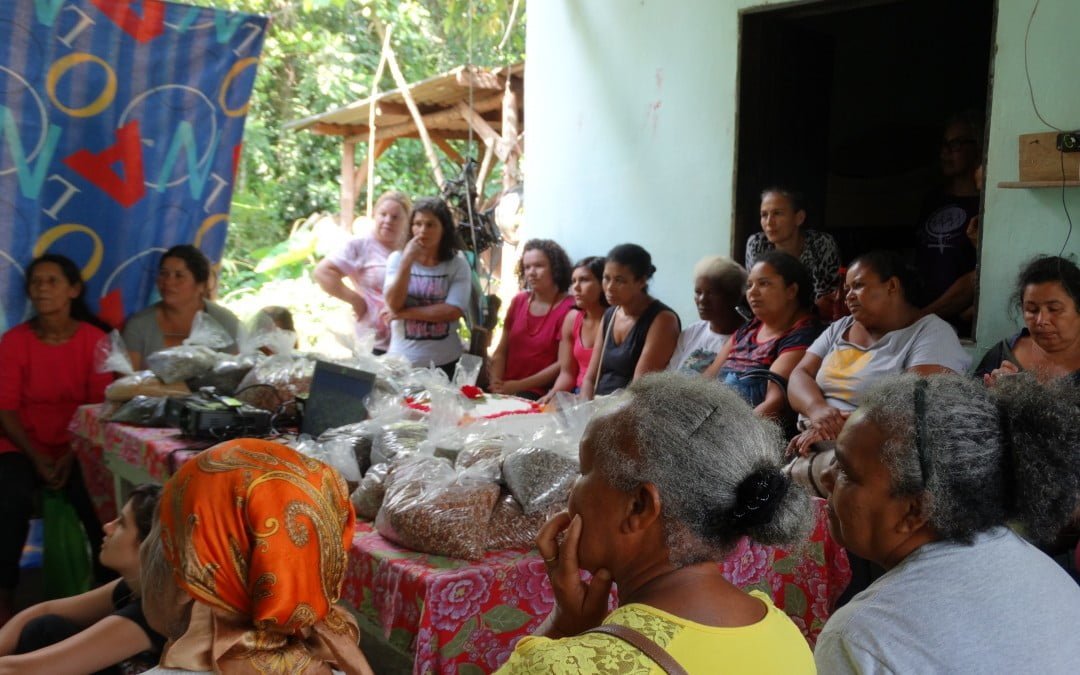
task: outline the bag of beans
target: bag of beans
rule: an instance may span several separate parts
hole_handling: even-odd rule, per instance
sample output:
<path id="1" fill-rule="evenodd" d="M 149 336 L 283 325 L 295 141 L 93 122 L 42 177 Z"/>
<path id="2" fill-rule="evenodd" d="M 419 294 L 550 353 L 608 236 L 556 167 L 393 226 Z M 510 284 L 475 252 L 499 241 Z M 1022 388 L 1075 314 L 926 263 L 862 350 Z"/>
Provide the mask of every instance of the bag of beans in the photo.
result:
<path id="1" fill-rule="evenodd" d="M 295 401 L 298 394 L 306 394 L 309 390 L 315 367 L 315 359 L 309 355 L 294 353 L 292 354 L 280 354 L 261 360 L 241 381 L 234 396 L 245 403 L 273 412 L 283 405 Z"/>
<path id="2" fill-rule="evenodd" d="M 375 519 L 385 496 L 385 481 L 389 468 L 388 464 L 377 464 L 368 468 L 356 489 L 352 492 L 351 499 L 358 517 L 370 521 Z"/>
<path id="3" fill-rule="evenodd" d="M 426 422 L 403 420 L 385 425 L 373 438 L 371 455 L 371 464 L 389 463 L 400 456 L 415 454 L 419 449 L 421 444 L 427 439 L 428 427 Z"/>
<path id="4" fill-rule="evenodd" d="M 521 506 L 511 494 L 503 493 L 494 508 L 488 529 L 487 547 L 488 551 L 532 548 L 541 528 L 548 519 L 562 508 L 555 508 L 529 515 L 525 514 Z"/>
<path id="5" fill-rule="evenodd" d="M 564 453 L 543 447 L 523 447 L 507 454 L 502 463 L 502 473 L 503 479 L 510 491 L 521 505 L 525 514 L 531 515 L 544 512 L 555 506 L 561 507 L 566 503 L 570 490 L 580 471 L 578 461 Z"/>
<path id="6" fill-rule="evenodd" d="M 389 477 L 384 499 L 375 521 L 376 530 L 389 540 L 416 551 L 455 558 L 475 560 L 481 558 L 486 550 L 489 520 L 501 490 L 496 483 L 462 480 L 445 459 L 418 457 L 408 465 L 395 467 Z"/>

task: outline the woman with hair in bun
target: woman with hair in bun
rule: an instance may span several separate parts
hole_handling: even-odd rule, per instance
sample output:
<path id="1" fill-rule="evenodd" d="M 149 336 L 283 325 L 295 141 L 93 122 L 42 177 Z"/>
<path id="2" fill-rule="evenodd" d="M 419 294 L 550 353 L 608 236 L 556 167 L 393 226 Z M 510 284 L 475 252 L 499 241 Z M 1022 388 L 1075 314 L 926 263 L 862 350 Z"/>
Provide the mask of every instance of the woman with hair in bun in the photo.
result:
<path id="1" fill-rule="evenodd" d="M 373 208 L 374 231 L 354 238 L 319 262 L 312 274 L 313 278 L 326 293 L 347 303 L 352 307 L 356 323 L 356 335 L 371 330 L 375 333 L 374 352 L 381 355 L 389 348 L 390 328 L 382 313 L 384 305 L 383 289 L 389 255 L 403 246 L 412 205 L 407 195 L 396 191 L 388 191 L 379 196 Z M 345 278 L 349 279 L 351 287 L 344 283 Z"/>
<path id="2" fill-rule="evenodd" d="M 830 617 L 814 651 L 819 671 L 827 673 L 1073 673 L 1080 662 L 1080 642 L 1075 638 L 1080 619 L 1080 588 L 1057 564 L 1017 533 L 1039 544 L 1055 538 L 1080 501 L 1080 430 L 1076 389 L 1059 383 L 1042 385 L 1026 374 L 1006 379 L 990 390 L 974 380 L 954 375 L 919 376 L 907 374 L 887 379 L 864 396 L 837 439 L 835 462 L 825 475 L 829 490 L 829 527 L 834 538 L 846 548 L 886 569 L 886 573 Z"/>
<path id="3" fill-rule="evenodd" d="M 637 645 L 668 659 L 692 675 L 719 672 L 797 674 L 814 672 L 813 656 L 805 639 L 790 618 L 758 590 L 747 594 L 724 578 L 717 563 L 743 536 L 770 545 L 791 544 L 805 539 L 811 524 L 810 503 L 805 491 L 791 486 L 778 465 L 782 440 L 774 425 L 761 421 L 735 393 L 704 380 L 669 372 L 643 376 L 629 387 L 627 400 L 589 423 L 580 446 L 581 475 L 572 488 L 567 510 L 546 522 L 536 540 L 555 594 L 555 608 L 532 636 L 522 639 L 500 673 L 507 675 L 556 672 L 656 672 L 656 661 Z M 620 606 L 608 614 L 608 598 L 613 583 L 618 585 Z M 581 580 L 582 569 L 593 574 L 588 582 Z"/>
<path id="4" fill-rule="evenodd" d="M 610 306 L 605 312 L 587 372 L 581 386 L 581 393 L 588 399 L 624 388 L 644 374 L 665 369 L 674 353 L 681 330 L 679 316 L 670 308 L 648 294 L 648 282 L 656 271 L 649 253 L 642 246 L 627 243 L 616 246 L 607 254 L 603 277 L 603 286 L 606 299 Z"/>

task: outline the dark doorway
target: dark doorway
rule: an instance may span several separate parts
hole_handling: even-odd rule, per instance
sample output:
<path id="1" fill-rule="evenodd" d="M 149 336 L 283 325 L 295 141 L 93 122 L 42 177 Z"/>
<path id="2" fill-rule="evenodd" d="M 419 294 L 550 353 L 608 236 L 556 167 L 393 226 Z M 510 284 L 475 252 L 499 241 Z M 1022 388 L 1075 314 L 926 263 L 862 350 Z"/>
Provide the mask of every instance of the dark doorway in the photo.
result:
<path id="1" fill-rule="evenodd" d="M 923 198 L 938 184 L 938 157 L 943 125 L 952 113 L 987 110 L 995 0 L 855 0 L 803 3 L 775 9 L 748 10 L 742 13 L 733 256 L 742 261 L 747 238 L 759 229 L 760 190 L 775 183 L 791 186 L 806 193 L 809 227 L 830 232 L 837 241 L 844 261 L 873 248 L 910 248 Z"/>

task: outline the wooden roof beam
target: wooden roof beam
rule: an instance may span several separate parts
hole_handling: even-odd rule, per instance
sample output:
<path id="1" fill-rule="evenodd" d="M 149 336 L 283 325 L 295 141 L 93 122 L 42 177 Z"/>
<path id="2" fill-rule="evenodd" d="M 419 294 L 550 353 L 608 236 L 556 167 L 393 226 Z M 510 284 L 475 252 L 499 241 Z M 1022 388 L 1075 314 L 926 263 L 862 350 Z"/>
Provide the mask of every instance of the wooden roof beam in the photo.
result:
<path id="1" fill-rule="evenodd" d="M 437 128 L 441 124 L 462 119 L 461 106 L 468 110 L 468 104 L 461 103 L 458 107 L 445 109 L 422 116 L 422 120 L 427 128 Z M 418 127 L 414 120 L 380 128 L 376 127 L 375 139 L 379 140 L 411 135 L 418 132 Z M 501 110 L 502 104 L 502 95 L 496 95 L 475 102 L 474 109 L 479 113 Z M 366 127 L 364 127 L 364 137 L 347 139 L 356 142 L 367 142 Z"/>
<path id="2" fill-rule="evenodd" d="M 368 132 L 367 126 L 363 125 L 348 125 L 316 122 L 311 129 L 314 133 L 326 135 L 333 135 L 350 137 L 365 136 Z M 345 141 L 349 142 L 348 137 Z"/>

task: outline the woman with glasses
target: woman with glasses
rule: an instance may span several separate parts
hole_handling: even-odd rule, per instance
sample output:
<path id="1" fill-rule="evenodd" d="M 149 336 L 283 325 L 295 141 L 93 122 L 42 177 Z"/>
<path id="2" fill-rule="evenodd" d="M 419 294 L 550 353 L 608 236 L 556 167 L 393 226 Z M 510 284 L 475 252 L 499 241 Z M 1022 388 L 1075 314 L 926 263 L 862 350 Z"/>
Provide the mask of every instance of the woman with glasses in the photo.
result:
<path id="1" fill-rule="evenodd" d="M 829 528 L 837 542 L 888 571 L 829 618 L 814 650 L 818 671 L 831 673 L 1073 673 L 1080 662 L 1080 640 L 1075 639 L 1080 617 L 1080 588 L 1056 563 L 1027 541 L 1042 542 L 1055 537 L 1080 501 L 1080 431 L 1076 388 L 1061 384 L 1042 385 L 1026 374 L 1006 379 L 990 390 L 977 381 L 957 375 L 920 376 L 907 374 L 888 379 L 866 394 L 838 437 L 835 462 L 827 473 Z"/>
<path id="2" fill-rule="evenodd" d="M 227 309 L 207 299 L 207 291 L 211 273 L 210 262 L 197 247 L 185 244 L 171 247 L 160 260 L 156 284 L 162 300 L 130 317 L 124 326 L 123 337 L 135 370 L 141 369 L 148 355 L 169 347 L 178 346 L 190 335 L 196 314 L 204 312 L 227 332 L 234 342 L 226 349 L 235 351 L 239 324 L 237 317 Z"/>

